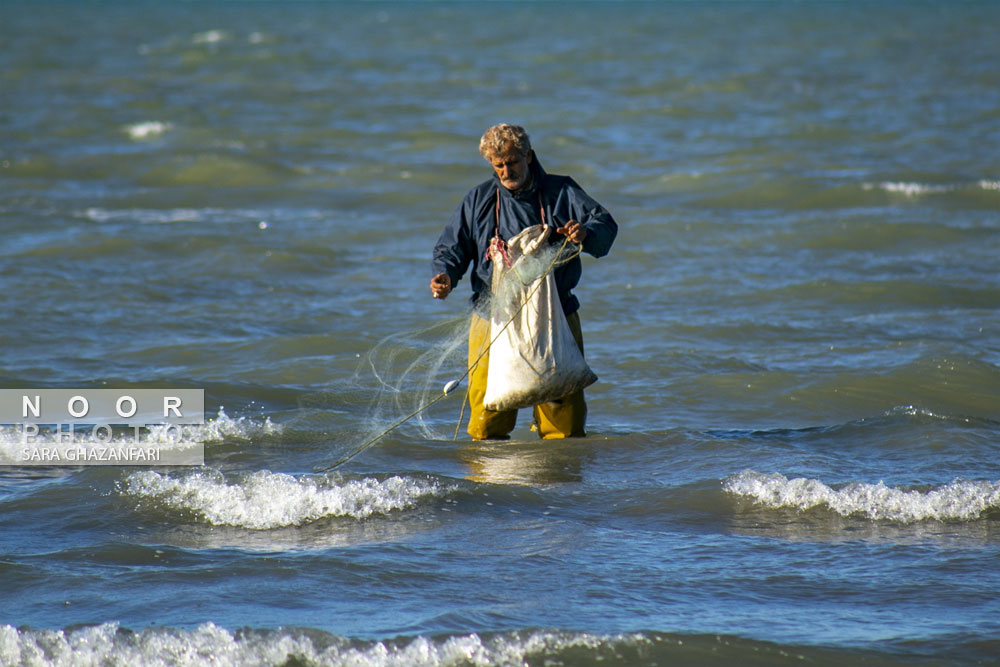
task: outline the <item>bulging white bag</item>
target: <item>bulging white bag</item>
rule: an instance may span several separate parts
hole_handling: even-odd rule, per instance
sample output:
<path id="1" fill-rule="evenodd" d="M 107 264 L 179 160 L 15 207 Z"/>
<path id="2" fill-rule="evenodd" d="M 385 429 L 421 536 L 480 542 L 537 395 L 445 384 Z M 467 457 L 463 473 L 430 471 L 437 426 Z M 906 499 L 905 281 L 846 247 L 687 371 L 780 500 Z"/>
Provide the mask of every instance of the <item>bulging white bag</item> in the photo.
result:
<path id="1" fill-rule="evenodd" d="M 547 243 L 551 228 L 543 225 L 536 225 L 525 229 L 507 242 L 507 263 L 498 248 L 491 248 L 490 255 L 493 262 L 491 312 L 491 332 L 485 408 L 496 411 L 523 408 L 562 398 L 595 382 L 597 377 L 587 364 L 571 332 L 561 305 L 551 267 L 560 247 Z"/>

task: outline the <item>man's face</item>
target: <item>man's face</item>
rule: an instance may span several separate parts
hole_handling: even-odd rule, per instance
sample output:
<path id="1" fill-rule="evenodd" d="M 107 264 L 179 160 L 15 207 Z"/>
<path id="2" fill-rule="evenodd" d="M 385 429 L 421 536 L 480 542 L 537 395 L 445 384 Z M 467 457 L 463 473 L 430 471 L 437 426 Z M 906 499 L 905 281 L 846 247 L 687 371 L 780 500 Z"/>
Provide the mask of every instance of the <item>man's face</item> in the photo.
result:
<path id="1" fill-rule="evenodd" d="M 518 191 L 528 183 L 530 175 L 530 156 L 525 156 L 514 150 L 511 150 L 500 155 L 494 155 L 490 161 L 497 176 L 504 187 L 512 191 Z"/>

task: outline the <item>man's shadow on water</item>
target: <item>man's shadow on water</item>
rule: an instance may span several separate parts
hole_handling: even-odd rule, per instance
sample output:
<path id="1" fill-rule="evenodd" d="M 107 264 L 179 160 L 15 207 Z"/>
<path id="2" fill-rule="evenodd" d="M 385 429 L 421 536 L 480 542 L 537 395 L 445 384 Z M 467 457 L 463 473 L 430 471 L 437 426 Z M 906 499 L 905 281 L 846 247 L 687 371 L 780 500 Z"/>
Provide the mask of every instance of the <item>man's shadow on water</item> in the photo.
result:
<path id="1" fill-rule="evenodd" d="M 529 441 L 503 440 L 476 441 L 461 445 L 458 449 L 458 457 L 470 469 L 466 478 L 472 481 L 485 483 L 539 486 L 582 481 L 582 461 L 591 451 L 585 440 L 575 438 L 560 440 L 533 440 Z"/>

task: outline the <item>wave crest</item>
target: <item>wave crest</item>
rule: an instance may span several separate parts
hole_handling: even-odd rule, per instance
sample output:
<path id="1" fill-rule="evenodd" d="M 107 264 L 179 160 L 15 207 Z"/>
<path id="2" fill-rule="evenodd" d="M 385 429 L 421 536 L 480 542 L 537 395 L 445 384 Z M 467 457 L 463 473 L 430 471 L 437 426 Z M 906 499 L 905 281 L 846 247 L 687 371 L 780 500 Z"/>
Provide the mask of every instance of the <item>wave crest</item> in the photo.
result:
<path id="1" fill-rule="evenodd" d="M 745 471 L 723 480 L 723 489 L 732 494 L 748 498 L 767 507 L 806 510 L 817 507 L 826 507 L 843 516 L 859 515 L 875 520 L 887 520 L 906 523 L 930 520 L 943 521 L 971 520 L 979 518 L 985 511 L 1000 508 L 1000 482 L 958 480 L 925 492 L 890 487 L 883 484 L 851 483 L 839 489 L 835 489 L 815 479 L 799 478 L 789 479 L 779 473 L 767 474 Z"/>
<path id="2" fill-rule="evenodd" d="M 11 626 L 0 626 L 0 661 L 4 664 L 59 665 L 124 664 L 167 664 L 194 665 L 209 664 L 218 666 L 294 664 L 372 666 L 412 666 L 526 664 L 536 658 L 554 658 L 561 664 L 568 651 L 584 650 L 598 660 L 626 647 L 636 648 L 652 643 L 641 634 L 615 636 L 561 632 L 506 633 L 489 637 L 473 634 L 434 639 L 423 637 L 382 642 L 353 642 L 343 637 L 329 636 L 312 637 L 287 631 L 245 631 L 234 633 L 208 622 L 193 630 L 167 629 L 146 629 L 139 632 L 124 630 L 114 623 L 72 630 L 19 630 Z"/>
<path id="3" fill-rule="evenodd" d="M 121 492 L 140 501 L 149 501 L 168 510 L 194 514 L 198 519 L 214 525 L 263 530 L 302 525 L 325 518 L 346 517 L 360 519 L 410 508 L 425 498 L 445 495 L 449 490 L 434 482 L 396 476 L 382 480 L 367 478 L 345 481 L 327 477 L 300 477 L 267 471 L 257 471 L 230 483 L 218 471 L 199 471 L 175 478 L 149 469 L 129 474 L 121 484 Z"/>

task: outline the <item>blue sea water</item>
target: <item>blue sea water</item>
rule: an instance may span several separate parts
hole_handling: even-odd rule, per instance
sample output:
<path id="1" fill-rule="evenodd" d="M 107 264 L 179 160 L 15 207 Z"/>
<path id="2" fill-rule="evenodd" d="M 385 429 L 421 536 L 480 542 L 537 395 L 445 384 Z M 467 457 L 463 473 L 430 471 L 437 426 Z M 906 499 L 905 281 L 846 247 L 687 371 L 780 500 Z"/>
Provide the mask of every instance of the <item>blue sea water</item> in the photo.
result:
<path id="1" fill-rule="evenodd" d="M 45 3 L 0 4 L 1 387 L 8 388 L 204 388 L 209 421 L 186 429 L 184 443 L 204 442 L 205 466 L 16 466 L 22 443 L 16 425 L 1 428 L 0 519 L 0 664 L 834 664 L 993 664 L 1000 653 L 1000 449 L 1000 276 L 1000 5 L 988 2 L 425 3 Z M 440 401 L 331 473 L 316 473 L 430 400 L 464 368 L 467 281 L 444 303 L 428 297 L 430 249 L 463 194 L 490 174 L 476 150 L 481 131 L 495 122 L 523 123 L 548 171 L 571 175 L 617 217 L 621 232 L 608 258 L 586 258 L 579 295 L 588 362 L 601 379 L 588 390 L 588 438 L 542 443 L 529 431 L 527 410 L 509 442 L 476 443 L 455 434 L 462 392 Z"/>

